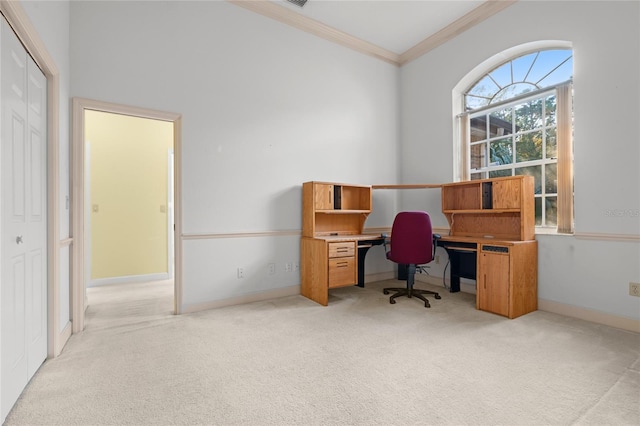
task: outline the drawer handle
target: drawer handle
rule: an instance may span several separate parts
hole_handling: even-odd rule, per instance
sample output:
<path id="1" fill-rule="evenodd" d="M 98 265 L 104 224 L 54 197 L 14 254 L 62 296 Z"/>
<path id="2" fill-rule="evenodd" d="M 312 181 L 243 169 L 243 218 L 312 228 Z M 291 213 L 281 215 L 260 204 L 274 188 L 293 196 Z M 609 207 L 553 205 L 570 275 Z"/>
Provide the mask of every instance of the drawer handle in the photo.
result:
<path id="1" fill-rule="evenodd" d="M 337 252 L 347 252 L 350 250 L 347 248 L 339 248 L 338 247 Z"/>
<path id="2" fill-rule="evenodd" d="M 346 267 L 348 266 L 348 262 L 337 262 L 336 265 L 338 267 Z"/>

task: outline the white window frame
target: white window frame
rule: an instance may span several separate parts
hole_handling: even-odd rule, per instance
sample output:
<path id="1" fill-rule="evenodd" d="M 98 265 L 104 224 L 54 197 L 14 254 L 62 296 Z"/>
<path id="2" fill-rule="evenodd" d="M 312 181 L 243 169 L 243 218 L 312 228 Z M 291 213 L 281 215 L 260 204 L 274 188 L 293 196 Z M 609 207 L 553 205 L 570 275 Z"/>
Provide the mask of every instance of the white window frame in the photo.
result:
<path id="1" fill-rule="evenodd" d="M 551 227 L 556 228 L 557 223 L 550 225 L 546 223 L 546 207 L 545 198 L 552 196 L 557 199 L 559 193 L 546 193 L 546 177 L 545 168 L 549 165 L 557 165 L 558 157 L 546 158 L 547 129 L 557 129 L 557 123 L 549 127 L 544 119 L 541 127 L 535 129 L 518 132 L 515 128 L 515 116 L 516 112 L 514 107 L 534 100 L 545 99 L 550 96 L 556 96 L 556 87 L 552 86 L 526 95 L 517 97 L 510 100 L 474 110 L 469 112 L 469 119 L 484 116 L 489 116 L 494 112 L 511 108 L 512 121 L 511 119 L 512 130 L 509 135 L 490 136 L 490 120 L 486 120 L 487 132 L 487 138 L 477 142 L 469 142 L 469 151 L 473 145 L 486 145 L 485 152 L 489 152 L 490 143 L 507 138 L 511 138 L 512 150 L 512 163 L 496 165 L 487 164 L 480 168 L 471 169 L 471 161 L 468 165 L 468 175 L 471 179 L 472 175 L 480 174 L 482 179 L 489 178 L 492 171 L 510 170 L 510 175 L 515 175 L 517 168 L 541 166 L 540 193 L 535 193 L 535 198 L 541 200 L 541 223 L 537 226 L 543 228 Z M 518 162 L 516 156 L 516 138 L 521 135 L 534 132 L 542 132 L 542 158 L 540 159 Z M 542 101 L 542 117 L 546 117 L 546 104 Z"/>

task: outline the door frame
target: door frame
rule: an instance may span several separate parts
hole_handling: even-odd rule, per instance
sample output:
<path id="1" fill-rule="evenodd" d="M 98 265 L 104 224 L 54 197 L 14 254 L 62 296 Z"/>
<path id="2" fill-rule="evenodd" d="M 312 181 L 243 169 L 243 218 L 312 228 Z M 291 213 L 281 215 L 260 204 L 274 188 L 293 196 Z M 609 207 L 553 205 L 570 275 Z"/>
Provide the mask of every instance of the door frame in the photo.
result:
<path id="1" fill-rule="evenodd" d="M 59 195 L 60 191 L 59 176 L 60 98 L 60 74 L 56 64 L 29 18 L 19 2 L 6 0 L 0 0 L 0 11 L 16 34 L 29 54 L 44 74 L 47 82 L 47 284 L 47 352 L 48 358 L 57 357 L 72 333 L 70 323 L 60 330 L 60 250 L 73 243 L 71 238 L 60 239 L 60 232 Z"/>
<path id="2" fill-rule="evenodd" d="M 175 227 L 173 232 L 174 244 L 174 314 L 182 314 L 182 269 L 181 182 L 181 134 L 182 118 L 181 114 L 149 109 L 83 98 L 72 98 L 72 141 L 71 145 L 72 201 L 72 230 L 74 237 L 74 241 L 72 253 L 71 304 L 73 333 L 81 332 L 84 328 L 86 303 L 85 299 L 87 278 L 85 268 L 85 193 L 86 187 L 85 176 L 85 140 L 84 115 L 85 110 L 90 110 L 172 122 L 174 126 L 174 181 L 173 185 L 174 203 L 174 223 Z"/>

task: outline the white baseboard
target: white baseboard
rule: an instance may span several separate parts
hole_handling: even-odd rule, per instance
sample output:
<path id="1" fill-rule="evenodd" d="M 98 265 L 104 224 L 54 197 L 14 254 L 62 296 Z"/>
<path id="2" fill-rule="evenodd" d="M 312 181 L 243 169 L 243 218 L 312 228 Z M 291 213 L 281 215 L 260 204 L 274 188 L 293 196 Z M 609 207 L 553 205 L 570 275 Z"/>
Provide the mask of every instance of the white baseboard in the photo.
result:
<path id="1" fill-rule="evenodd" d="M 367 282 L 368 283 L 387 280 L 394 279 L 396 275 L 394 271 L 390 271 L 388 272 L 382 272 L 373 274 L 369 274 L 365 276 L 365 286 Z"/>
<path id="2" fill-rule="evenodd" d="M 53 357 L 57 357 L 62 351 L 72 334 L 72 323 L 68 322 L 64 328 L 62 332 L 61 331 L 57 340 L 58 344 L 54 349 Z"/>
<path id="3" fill-rule="evenodd" d="M 538 310 L 544 311 L 596 323 L 633 332 L 640 333 L 640 320 L 636 320 L 617 316 L 585 308 L 547 300 L 538 298 Z M 428 276 L 417 274 L 415 280 L 439 286 L 442 286 L 442 279 L 432 276 Z M 461 292 L 476 294 L 476 288 L 474 283 L 461 281 L 460 286 Z M 446 284 L 449 285 L 448 279 Z"/>
<path id="4" fill-rule="evenodd" d="M 562 315 L 630 331 L 640 333 L 640 321 L 604 313 L 588 309 L 542 299 L 538 299 L 538 309 L 544 311 Z M 184 313 L 189 313 L 228 306 L 272 299 L 300 294 L 300 285 L 286 287 L 249 294 L 227 299 L 189 305 L 185 306 Z M 373 282 L 387 280 L 395 278 L 395 272 L 383 272 L 365 276 L 365 282 Z M 442 279 L 434 276 L 417 274 L 416 281 L 422 282 L 442 287 Z M 460 282 L 461 292 L 476 294 L 475 284 Z"/>
<path id="5" fill-rule="evenodd" d="M 538 299 L 538 309 L 544 311 L 558 314 L 583 320 L 630 331 L 640 333 L 640 320 L 636 320 L 617 316 L 581 307 L 574 306 L 558 302 L 542 299 Z"/>
<path id="6" fill-rule="evenodd" d="M 89 280 L 87 287 L 93 287 L 112 284 L 117 284 L 135 282 L 146 282 L 167 280 L 171 278 L 168 273 L 159 273 L 155 274 L 148 274 L 142 275 L 124 276 L 118 277 L 104 278 Z"/>
<path id="7" fill-rule="evenodd" d="M 267 300 L 295 295 L 300 295 L 300 285 L 279 288 L 258 292 L 221 300 L 216 300 L 202 303 L 190 304 L 184 306 L 183 313 L 190 313 L 229 306 Z"/>

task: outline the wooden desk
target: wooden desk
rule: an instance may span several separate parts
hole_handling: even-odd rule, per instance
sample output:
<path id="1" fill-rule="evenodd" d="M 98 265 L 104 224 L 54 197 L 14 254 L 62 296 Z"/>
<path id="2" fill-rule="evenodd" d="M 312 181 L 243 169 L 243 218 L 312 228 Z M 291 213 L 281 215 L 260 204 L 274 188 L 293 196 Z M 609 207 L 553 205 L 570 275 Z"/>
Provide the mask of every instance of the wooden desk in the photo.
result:
<path id="1" fill-rule="evenodd" d="M 477 287 L 476 308 L 513 318 L 537 309 L 537 244 L 534 231 L 534 179 L 530 176 L 507 177 L 444 184 L 386 185 L 367 186 L 324 182 L 307 182 L 303 184 L 303 235 L 301 241 L 301 294 L 321 304 L 327 306 L 329 289 L 358 284 L 358 270 L 363 274 L 364 257 L 356 254 L 362 247 L 381 242 L 380 235 L 365 235 L 362 228 L 372 209 L 372 189 L 408 189 L 441 188 L 442 212 L 449 223 L 450 233 L 439 241 L 438 245 L 447 249 L 453 264 L 461 251 L 474 259 L 473 274 L 460 275 L 451 268 L 451 292 L 459 291 L 460 276 L 475 279 Z"/>
<path id="2" fill-rule="evenodd" d="M 328 305 L 328 293 L 330 289 L 355 285 L 364 286 L 364 259 L 366 252 L 371 246 L 382 244 L 382 239 L 379 234 L 373 235 L 361 234 L 355 235 L 306 237 L 301 238 L 301 255 L 304 260 L 301 264 L 301 294 L 306 297 L 324 306 Z"/>
<path id="3" fill-rule="evenodd" d="M 535 241 L 534 180 L 532 176 L 512 176 L 454 183 L 442 185 L 442 210 L 449 223 L 450 235 L 442 237 L 438 244 L 447 250 L 451 263 L 451 291 L 459 291 L 460 276 L 476 279 L 476 308 L 513 318 L 537 310 L 537 241 Z M 472 268 L 464 268 L 460 260 L 475 257 L 476 277 L 469 276 Z"/>
<path id="4" fill-rule="evenodd" d="M 329 289 L 365 283 L 359 282 L 358 275 L 364 275 L 364 251 L 374 244 L 382 242 L 380 235 L 367 235 L 363 233 L 363 226 L 372 209 L 372 201 L 371 186 L 312 181 L 303 183 L 302 205 L 301 272 L 301 294 L 322 305 L 327 305 Z"/>
<path id="5" fill-rule="evenodd" d="M 515 318 L 533 311 L 537 310 L 537 240 L 525 241 L 501 240 L 482 238 L 444 236 L 438 242 L 438 246 L 445 248 L 449 256 L 450 264 L 450 292 L 456 292 L 460 290 L 460 278 L 467 278 L 476 280 L 476 308 L 511 318 Z"/>

